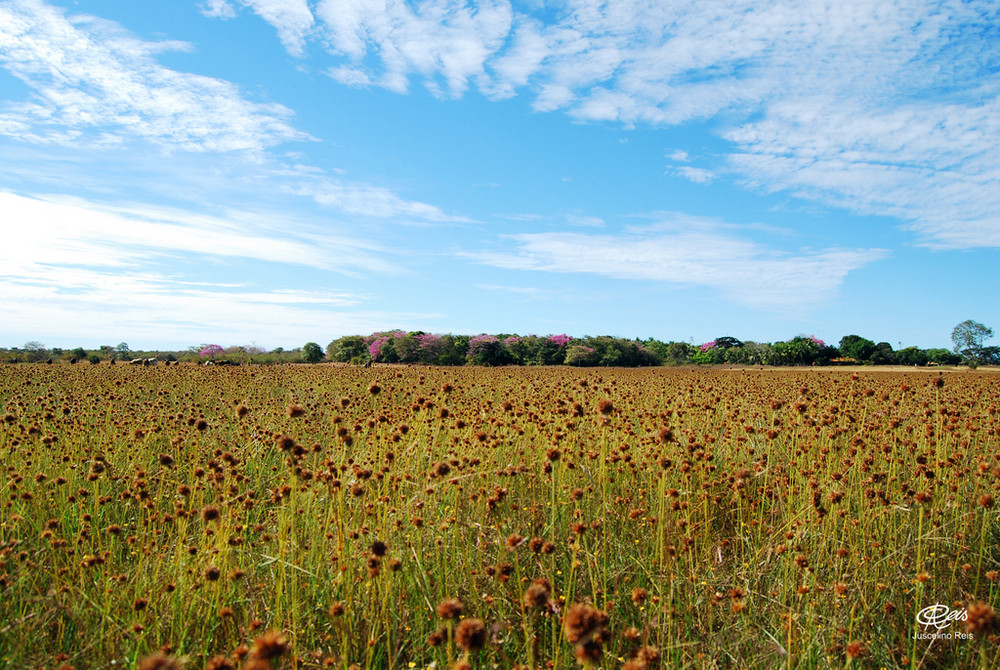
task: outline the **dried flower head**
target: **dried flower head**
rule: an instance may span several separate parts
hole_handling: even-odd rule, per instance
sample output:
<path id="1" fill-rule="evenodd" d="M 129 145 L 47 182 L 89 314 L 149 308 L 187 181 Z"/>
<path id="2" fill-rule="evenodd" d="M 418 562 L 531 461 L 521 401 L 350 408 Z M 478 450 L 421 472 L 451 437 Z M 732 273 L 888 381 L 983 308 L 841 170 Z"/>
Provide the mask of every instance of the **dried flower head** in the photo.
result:
<path id="1" fill-rule="evenodd" d="M 228 657 L 224 655 L 217 655 L 213 657 L 206 663 L 205 670 L 236 670 L 236 664 Z"/>
<path id="2" fill-rule="evenodd" d="M 167 654 L 161 651 L 157 651 L 141 659 L 138 666 L 139 670 L 183 670 L 185 666 L 178 658 Z"/>
<path id="3" fill-rule="evenodd" d="M 981 634 L 994 633 L 1000 630 L 999 622 L 995 610 L 988 604 L 981 602 L 971 603 L 967 608 L 967 618 L 965 622 L 965 626 L 966 632 L 976 635 Z"/>
<path id="4" fill-rule="evenodd" d="M 564 619 L 564 633 L 568 642 L 575 644 L 596 638 L 602 638 L 605 634 L 605 627 L 609 620 L 608 615 L 586 603 L 575 603 L 568 610 Z"/>
<path id="5" fill-rule="evenodd" d="M 464 651 L 469 652 L 474 652 L 479 650 L 484 646 L 486 639 L 486 629 L 484 623 L 481 619 L 470 618 L 462 621 L 455 630 L 455 641 L 458 647 Z"/>
<path id="6" fill-rule="evenodd" d="M 436 611 L 437 615 L 443 619 L 457 619 L 462 613 L 464 609 L 464 606 L 462 602 L 456 598 L 450 598 L 441 601 L 437 606 Z"/>
<path id="7" fill-rule="evenodd" d="M 551 587 L 548 581 L 543 579 L 536 579 L 525 591 L 522 598 L 523 607 L 529 610 L 542 608 L 548 604 L 551 593 Z"/>
<path id="8" fill-rule="evenodd" d="M 289 645 L 289 641 L 287 636 L 279 631 L 269 630 L 264 633 L 255 639 L 254 643 L 250 650 L 250 654 L 251 658 L 262 660 L 269 660 L 279 657 L 287 651 Z"/>
<path id="9" fill-rule="evenodd" d="M 866 648 L 860 642 L 852 641 L 845 647 L 845 655 L 849 660 L 853 660 L 865 656 L 867 652 Z"/>

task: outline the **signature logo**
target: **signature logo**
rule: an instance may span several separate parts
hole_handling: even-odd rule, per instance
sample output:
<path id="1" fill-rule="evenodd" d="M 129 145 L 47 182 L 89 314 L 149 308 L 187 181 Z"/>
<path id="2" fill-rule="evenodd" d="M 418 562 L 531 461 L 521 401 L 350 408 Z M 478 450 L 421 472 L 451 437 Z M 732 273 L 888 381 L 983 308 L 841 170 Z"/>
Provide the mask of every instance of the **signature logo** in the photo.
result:
<path id="1" fill-rule="evenodd" d="M 926 607 L 919 611 L 916 618 L 918 623 L 925 626 L 933 626 L 938 630 L 942 630 L 949 627 L 956 621 L 965 621 L 968 617 L 966 608 L 956 609 L 952 609 L 945 605 L 941 604 L 935 604 Z"/>

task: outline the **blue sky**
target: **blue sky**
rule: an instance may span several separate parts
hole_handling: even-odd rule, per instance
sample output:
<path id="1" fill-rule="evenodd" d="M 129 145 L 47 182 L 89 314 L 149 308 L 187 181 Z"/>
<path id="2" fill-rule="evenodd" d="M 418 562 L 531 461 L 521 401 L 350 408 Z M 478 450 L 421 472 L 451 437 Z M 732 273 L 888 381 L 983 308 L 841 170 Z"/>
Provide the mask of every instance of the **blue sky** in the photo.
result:
<path id="1" fill-rule="evenodd" d="M 596 334 L 702 342 L 727 334 L 746 340 L 775 341 L 811 333 L 831 343 L 850 333 L 901 346 L 949 346 L 952 327 L 970 318 L 998 328 L 1000 227 L 1000 7 L 993 1 L 860 0 L 616 2 L 320 0 L 0 1 L 0 346 L 18 346 L 29 340 L 65 347 L 128 343 L 135 349 L 180 348 L 207 342 L 287 347 L 390 328 L 474 334 L 484 332 Z"/>

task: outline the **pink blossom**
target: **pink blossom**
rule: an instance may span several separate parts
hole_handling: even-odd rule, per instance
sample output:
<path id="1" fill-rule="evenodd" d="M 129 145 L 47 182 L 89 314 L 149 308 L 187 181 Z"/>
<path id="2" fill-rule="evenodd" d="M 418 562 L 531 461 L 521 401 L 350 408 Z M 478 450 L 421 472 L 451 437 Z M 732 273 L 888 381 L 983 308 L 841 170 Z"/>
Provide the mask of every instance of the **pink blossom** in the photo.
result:
<path id="1" fill-rule="evenodd" d="M 224 353 L 224 349 L 219 345 L 215 344 L 211 344 L 206 346 L 199 351 L 199 355 L 204 358 L 205 357 L 213 357 L 220 354 Z"/>
<path id="2" fill-rule="evenodd" d="M 383 347 L 388 340 L 388 337 L 380 337 L 369 344 L 368 350 L 370 355 L 372 359 L 378 359 L 381 353 Z"/>
<path id="3" fill-rule="evenodd" d="M 712 340 L 703 344 L 698 347 L 701 352 L 705 352 L 715 347 L 716 345 L 716 340 Z"/>
<path id="4" fill-rule="evenodd" d="M 548 340 L 554 343 L 558 346 L 562 347 L 569 343 L 573 338 L 565 334 L 558 335 L 552 335 L 548 337 Z"/>
<path id="5" fill-rule="evenodd" d="M 441 335 L 425 333 L 426 334 L 418 335 L 416 338 L 421 348 L 429 349 L 434 347 L 441 342 L 442 337 Z"/>
<path id="6" fill-rule="evenodd" d="M 470 339 L 469 344 L 470 346 L 482 343 L 487 343 L 496 342 L 500 341 L 495 336 L 487 334 L 481 334 Z"/>

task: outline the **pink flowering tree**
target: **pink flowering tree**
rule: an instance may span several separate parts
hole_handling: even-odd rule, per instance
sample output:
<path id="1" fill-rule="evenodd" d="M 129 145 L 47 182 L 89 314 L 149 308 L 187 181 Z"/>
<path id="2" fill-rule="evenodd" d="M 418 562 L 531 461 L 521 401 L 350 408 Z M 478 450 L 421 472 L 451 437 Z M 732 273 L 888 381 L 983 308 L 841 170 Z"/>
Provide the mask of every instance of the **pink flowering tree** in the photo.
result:
<path id="1" fill-rule="evenodd" d="M 404 331 L 394 330 L 395 331 L 381 332 L 374 333 L 365 338 L 365 343 L 372 361 L 390 363 L 394 363 L 398 361 L 398 356 L 395 347 L 396 341 L 407 336 Z"/>
<path id="2" fill-rule="evenodd" d="M 555 344 L 560 347 L 564 347 L 574 339 L 566 334 L 560 334 L 558 335 L 550 335 L 548 338 L 549 341 Z"/>
<path id="3" fill-rule="evenodd" d="M 199 354 L 200 358 L 208 358 L 213 361 L 215 357 L 226 352 L 223 347 L 217 344 L 209 344 L 200 349 Z"/>

